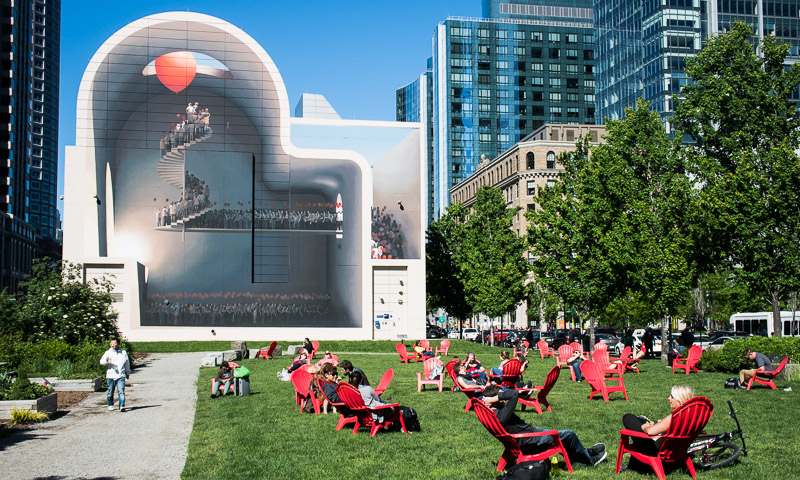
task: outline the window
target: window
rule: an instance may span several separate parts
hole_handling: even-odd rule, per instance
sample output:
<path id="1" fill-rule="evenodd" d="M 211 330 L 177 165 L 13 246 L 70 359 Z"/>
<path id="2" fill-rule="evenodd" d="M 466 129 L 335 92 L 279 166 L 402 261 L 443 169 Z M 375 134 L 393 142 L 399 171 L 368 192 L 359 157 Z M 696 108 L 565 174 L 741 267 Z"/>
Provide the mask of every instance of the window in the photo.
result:
<path id="1" fill-rule="evenodd" d="M 590 94 L 586 93 L 588 94 L 584 94 L 584 100 L 585 102 L 594 103 L 595 101 L 595 96 L 594 94 Z"/>
<path id="2" fill-rule="evenodd" d="M 542 77 L 532 77 L 531 81 L 531 85 L 536 86 L 543 86 L 544 84 L 544 78 Z"/>
<path id="3" fill-rule="evenodd" d="M 553 102 L 559 102 L 563 99 L 561 93 L 557 92 L 550 92 L 549 97 L 550 101 Z"/>
<path id="4" fill-rule="evenodd" d="M 527 195 L 532 196 L 536 195 L 536 184 L 534 180 L 528 180 L 527 183 Z"/>
<path id="5" fill-rule="evenodd" d="M 593 79 L 584 79 L 584 87 L 593 89 L 595 86 L 595 80 Z"/>
<path id="6" fill-rule="evenodd" d="M 570 118 L 575 118 L 579 117 L 579 109 L 576 107 L 568 107 L 567 110 L 567 117 Z"/>
<path id="7" fill-rule="evenodd" d="M 584 60 L 593 60 L 594 58 L 594 51 L 592 50 L 584 50 L 583 55 Z"/>
<path id="8" fill-rule="evenodd" d="M 567 102 L 574 103 L 578 102 L 578 94 L 576 93 L 567 93 L 567 94 L 566 98 Z"/>
<path id="9" fill-rule="evenodd" d="M 593 65 L 584 65 L 584 73 L 587 74 L 593 74 Z"/>
<path id="10" fill-rule="evenodd" d="M 560 64 L 555 63 L 551 63 L 550 65 L 549 63 L 549 71 L 553 73 L 561 72 L 560 71 Z"/>
<path id="11" fill-rule="evenodd" d="M 486 61 L 480 61 L 482 62 L 478 62 L 478 69 L 481 70 L 490 70 L 490 62 Z"/>
<path id="12" fill-rule="evenodd" d="M 483 113 L 487 113 L 491 111 L 491 105 L 487 103 L 480 103 L 479 106 L 479 112 Z"/>
<path id="13" fill-rule="evenodd" d="M 500 84 L 508 84 L 509 82 L 509 77 L 506 75 L 499 75 L 497 78 L 497 83 Z"/>
<path id="14" fill-rule="evenodd" d="M 532 32 L 531 36 L 531 40 L 535 42 L 542 42 L 543 40 L 543 33 L 541 32 Z"/>
<path id="15" fill-rule="evenodd" d="M 500 30 L 496 31 L 496 38 L 499 39 L 507 39 L 508 37 L 508 31 L 504 30 Z"/>
<path id="16" fill-rule="evenodd" d="M 549 33 L 548 36 L 548 41 L 551 42 L 560 42 L 561 38 L 560 37 L 560 33 Z"/>
<path id="17" fill-rule="evenodd" d="M 534 156 L 533 152 L 528 152 L 526 155 L 526 168 L 530 170 L 535 168 L 535 165 Z"/>
<path id="18" fill-rule="evenodd" d="M 489 133 L 480 133 L 479 136 L 479 142 L 482 143 L 490 143 L 491 141 L 491 134 Z"/>
<path id="19" fill-rule="evenodd" d="M 528 212 L 535 211 L 535 204 L 527 204 L 527 210 Z"/>
<path id="20" fill-rule="evenodd" d="M 562 107 L 558 106 L 556 107 L 552 107 L 550 108 L 550 112 L 552 116 L 561 116 L 562 114 Z"/>
<path id="21" fill-rule="evenodd" d="M 540 47 L 535 47 L 531 48 L 531 57 L 534 58 L 542 58 L 543 53 L 543 49 Z"/>
<path id="22" fill-rule="evenodd" d="M 490 91 L 491 90 L 483 88 L 485 89 L 478 89 L 478 97 L 481 98 L 489 98 L 490 96 Z"/>
<path id="23" fill-rule="evenodd" d="M 591 44 L 595 43 L 594 42 L 594 35 L 592 34 L 585 34 L 584 33 L 583 38 L 584 43 Z"/>
<path id="24" fill-rule="evenodd" d="M 555 167 L 555 154 L 552 150 L 547 153 L 546 160 L 546 167 L 549 169 L 554 169 Z M 550 181 L 548 181 L 548 186 L 550 186 Z"/>
<path id="25" fill-rule="evenodd" d="M 488 38 L 489 36 L 489 30 L 487 29 L 481 28 L 479 29 L 478 30 L 478 38 Z"/>
<path id="26" fill-rule="evenodd" d="M 506 55 L 507 53 L 507 47 L 505 46 L 496 46 L 496 54 L 499 55 Z"/>
<path id="27" fill-rule="evenodd" d="M 491 51 L 489 45 L 485 45 L 479 44 L 478 47 L 478 53 L 484 55 L 490 55 Z M 457 52 L 452 52 L 455 53 Z"/>
<path id="28" fill-rule="evenodd" d="M 578 50 L 576 49 L 567 49 L 566 52 L 566 58 L 570 60 L 577 60 L 578 58 Z"/>
<path id="29" fill-rule="evenodd" d="M 535 261 L 535 257 L 532 252 L 529 251 L 527 254 L 528 256 L 528 261 L 529 265 L 533 265 Z"/>
<path id="30" fill-rule="evenodd" d="M 488 74 L 479 74 L 478 77 L 478 84 L 487 85 L 490 83 L 490 75 Z"/>
<path id="31" fill-rule="evenodd" d="M 579 86 L 578 79 L 576 78 L 567 78 L 566 81 L 566 87 L 569 88 L 578 88 Z"/>
<path id="32" fill-rule="evenodd" d="M 561 58 L 560 57 L 560 49 L 556 48 L 550 48 L 549 50 L 549 54 L 550 58 L 555 59 Z"/>
<path id="33" fill-rule="evenodd" d="M 498 105 L 498 112 L 507 114 L 509 112 L 509 108 L 508 104 L 500 104 L 502 105 Z"/>
<path id="34" fill-rule="evenodd" d="M 566 73 L 570 73 L 577 74 L 578 72 L 578 65 L 576 64 L 567 64 L 566 67 Z"/>
<path id="35" fill-rule="evenodd" d="M 525 39 L 525 32 L 523 31 L 513 31 L 514 35 L 513 36 L 514 40 L 518 40 L 520 41 Z"/>
<path id="36" fill-rule="evenodd" d="M 514 55 L 522 57 L 523 56 L 525 56 L 525 47 L 521 47 L 517 46 L 519 47 L 514 47 Z"/>
<path id="37" fill-rule="evenodd" d="M 532 63 L 531 66 L 532 71 L 539 71 L 539 72 L 543 71 L 543 64 L 541 63 Z"/>
<path id="38" fill-rule="evenodd" d="M 548 179 L 547 182 L 547 187 L 553 187 L 555 184 L 555 180 L 551 179 Z"/>
<path id="39" fill-rule="evenodd" d="M 555 77 L 551 77 L 549 80 L 549 85 L 552 87 L 559 87 L 562 85 L 561 78 Z"/>
<path id="40" fill-rule="evenodd" d="M 566 42 L 569 43 L 577 43 L 578 41 L 578 35 L 576 34 L 566 34 Z"/>
<path id="41" fill-rule="evenodd" d="M 497 70 L 498 69 L 507 69 L 508 67 L 508 62 L 506 61 L 502 61 L 498 60 L 496 63 Z M 489 68 L 487 64 L 486 70 L 487 69 Z"/>

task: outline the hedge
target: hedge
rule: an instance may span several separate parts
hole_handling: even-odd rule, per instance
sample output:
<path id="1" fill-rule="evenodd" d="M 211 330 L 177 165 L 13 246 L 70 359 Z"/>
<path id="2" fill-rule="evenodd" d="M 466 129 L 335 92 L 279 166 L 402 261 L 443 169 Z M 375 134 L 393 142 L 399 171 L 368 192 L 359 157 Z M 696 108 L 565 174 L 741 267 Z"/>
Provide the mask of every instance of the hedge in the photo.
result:
<path id="1" fill-rule="evenodd" d="M 745 368 L 752 368 L 752 362 L 743 358 L 742 353 L 747 349 L 759 352 L 769 357 L 780 359 L 789 355 L 789 363 L 800 363 L 800 338 L 785 337 L 781 338 L 770 338 L 757 336 L 747 338 L 730 340 L 724 344 L 722 349 L 704 351 L 697 368 L 711 371 L 728 372 L 736 372 Z M 772 363 L 777 368 L 777 362 Z"/>

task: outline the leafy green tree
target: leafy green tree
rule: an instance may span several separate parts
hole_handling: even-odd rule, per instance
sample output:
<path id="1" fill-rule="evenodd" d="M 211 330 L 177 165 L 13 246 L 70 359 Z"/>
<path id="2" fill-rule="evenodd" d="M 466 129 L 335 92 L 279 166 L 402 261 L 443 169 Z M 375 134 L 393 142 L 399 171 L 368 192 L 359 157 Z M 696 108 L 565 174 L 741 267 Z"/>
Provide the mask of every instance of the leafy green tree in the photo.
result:
<path id="1" fill-rule="evenodd" d="M 29 280 L 20 284 L 25 296 L 18 296 L 18 324 L 24 340 L 38 341 L 49 339 L 60 339 L 73 344 L 83 340 L 98 342 L 113 337 L 119 337 L 116 316 L 111 308 L 112 301 L 111 292 L 113 285 L 108 279 L 95 279 L 88 283 L 82 281 L 82 266 L 65 261 L 55 264 L 44 261 L 34 262 L 33 277 Z"/>
<path id="2" fill-rule="evenodd" d="M 472 311 L 492 317 L 498 317 L 510 311 L 523 297 L 525 281 L 527 277 L 528 265 L 523 255 L 525 250 L 525 240 L 512 231 L 513 219 L 519 209 L 508 209 L 502 194 L 498 189 L 487 186 L 478 190 L 475 201 L 470 211 L 460 204 L 451 205 L 448 211 L 452 217 L 459 220 L 453 231 L 455 261 L 458 266 L 458 275 L 464 287 L 465 297 Z"/>
<path id="3" fill-rule="evenodd" d="M 450 213 L 446 214 L 430 224 L 427 233 L 426 258 L 426 283 L 427 307 L 429 311 L 441 308 L 451 316 L 463 321 L 472 313 L 464 292 L 464 287 L 458 276 L 458 266 L 455 261 L 453 250 L 453 231 L 457 225 L 456 221 Z"/>
<path id="4" fill-rule="evenodd" d="M 719 258 L 727 258 L 737 267 L 734 272 L 751 293 L 762 297 L 772 308 L 776 335 L 781 336 L 780 321 L 781 299 L 800 285 L 800 194 L 800 159 L 796 153 L 800 145 L 800 119 L 790 97 L 800 84 L 800 64 L 783 65 L 790 47 L 771 36 L 765 37 L 756 51 L 750 26 L 740 22 L 734 24 L 728 33 L 711 39 L 703 50 L 687 61 L 686 71 L 693 81 L 681 91 L 685 99 L 677 105 L 674 119 L 678 127 L 691 137 L 693 143 L 685 148 L 689 169 L 696 179 L 700 190 L 696 222 L 703 225 L 704 233 L 698 245 L 708 245 L 708 252 Z"/>

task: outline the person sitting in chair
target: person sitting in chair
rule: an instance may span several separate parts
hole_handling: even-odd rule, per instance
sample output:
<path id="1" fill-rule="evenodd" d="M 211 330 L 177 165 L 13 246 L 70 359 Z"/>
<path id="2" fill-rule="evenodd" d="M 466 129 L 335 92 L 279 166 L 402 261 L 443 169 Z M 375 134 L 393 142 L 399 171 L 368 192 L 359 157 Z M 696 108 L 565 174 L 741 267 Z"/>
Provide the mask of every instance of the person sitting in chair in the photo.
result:
<path id="1" fill-rule="evenodd" d="M 503 427 L 511 434 L 520 433 L 530 433 L 546 431 L 546 429 L 535 427 L 524 421 L 514 413 L 519 395 L 518 391 L 513 389 L 502 391 L 499 386 L 491 385 L 484 389 L 483 403 L 494 411 Z M 607 455 L 604 443 L 598 443 L 588 449 L 585 448 L 573 430 L 559 430 L 558 434 L 569 458 L 570 462 L 592 466 L 597 465 L 605 459 Z M 553 441 L 551 436 L 539 436 L 535 437 L 525 437 L 516 439 L 524 454 L 533 454 L 550 447 Z"/>
<path id="2" fill-rule="evenodd" d="M 481 384 L 475 381 L 475 379 L 470 375 L 466 373 L 466 368 L 463 364 L 457 363 L 453 365 L 453 370 L 456 376 L 456 384 L 459 388 L 472 389 L 476 388 L 483 389 L 485 386 L 485 384 Z"/>
<path id="3" fill-rule="evenodd" d="M 361 376 L 361 384 L 369 386 L 370 384 L 365 373 L 361 369 L 354 367 L 352 363 L 348 360 L 344 360 L 339 363 L 339 368 L 341 368 L 343 375 L 348 375 L 351 379 L 353 373 L 358 372 Z"/>
<path id="4" fill-rule="evenodd" d="M 572 355 L 566 360 L 567 365 L 574 371 L 576 382 L 580 382 L 584 380 L 581 373 L 580 366 L 583 361 L 582 352 L 579 350 L 574 350 Z"/>
<path id="5" fill-rule="evenodd" d="M 213 382 L 211 398 L 216 398 L 220 392 L 220 387 L 222 387 L 221 396 L 226 396 L 230 386 L 234 380 L 234 370 L 227 361 L 223 361 Z"/>
<path id="6" fill-rule="evenodd" d="M 286 372 L 290 374 L 302 366 L 310 363 L 308 359 L 308 355 L 305 351 L 301 351 L 300 355 L 297 358 L 289 368 Z"/>
<path id="7" fill-rule="evenodd" d="M 757 376 L 760 372 L 769 371 L 773 371 L 774 369 L 770 359 L 765 355 L 761 353 L 746 349 L 742 355 L 745 359 L 755 362 L 756 369 L 744 369 L 739 372 L 740 378 L 740 389 L 746 389 L 749 382 L 752 377 Z"/>

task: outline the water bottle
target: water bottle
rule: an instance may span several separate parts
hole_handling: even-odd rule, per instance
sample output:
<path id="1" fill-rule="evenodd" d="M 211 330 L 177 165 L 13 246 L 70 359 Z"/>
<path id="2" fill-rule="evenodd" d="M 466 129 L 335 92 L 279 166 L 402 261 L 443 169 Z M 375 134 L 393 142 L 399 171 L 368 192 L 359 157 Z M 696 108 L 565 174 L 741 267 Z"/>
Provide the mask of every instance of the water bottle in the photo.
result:
<path id="1" fill-rule="evenodd" d="M 559 466 L 558 457 L 554 455 L 554 456 L 550 457 L 551 466 L 550 475 L 552 477 L 559 476 L 561 473 L 559 469 Z"/>

